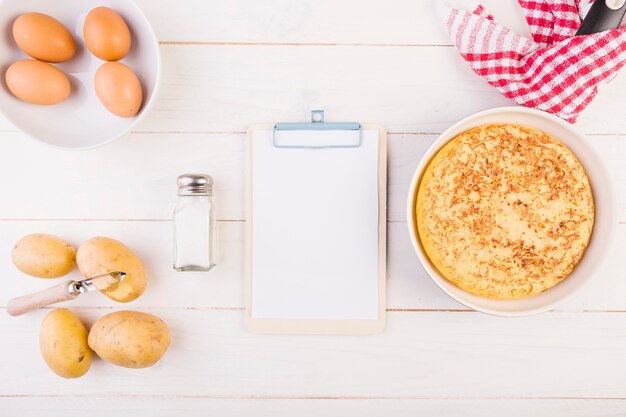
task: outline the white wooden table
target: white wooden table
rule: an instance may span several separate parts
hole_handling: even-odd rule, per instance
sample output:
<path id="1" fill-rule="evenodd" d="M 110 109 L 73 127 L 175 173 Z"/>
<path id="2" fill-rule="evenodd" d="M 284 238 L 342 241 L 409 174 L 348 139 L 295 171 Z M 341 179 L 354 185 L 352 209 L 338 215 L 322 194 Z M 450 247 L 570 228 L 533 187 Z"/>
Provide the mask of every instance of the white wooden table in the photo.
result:
<path id="1" fill-rule="evenodd" d="M 159 364 L 143 371 L 119 368 L 97 360 L 84 378 L 63 381 L 47 369 L 38 350 L 39 325 L 47 309 L 15 319 L 0 311 L 0 416 L 275 416 L 279 415 L 364 416 L 422 415 L 427 416 L 626 416 L 626 281 L 622 267 L 626 242 L 626 75 L 622 74 L 597 97 L 578 122 L 616 181 L 619 219 L 616 242 L 592 284 L 556 311 L 520 319 L 498 318 L 470 311 L 445 295 L 427 277 L 411 247 L 405 225 L 404 206 L 410 176 L 426 147 L 448 126 L 470 113 L 510 103 L 466 68 L 442 30 L 430 0 L 140 0 L 162 43 L 163 79 L 161 95 L 152 113 L 129 135 L 111 145 L 93 151 L 67 152 L 49 149 L 22 136 L 7 121 L 0 121 L 0 257 L 2 310 L 9 298 L 51 284 L 19 274 L 8 259 L 12 244 L 23 235 L 36 232 L 54 233 L 78 245 L 95 234 L 117 238 L 136 250 L 147 266 L 150 282 L 145 295 L 129 305 L 119 305 L 98 294 L 77 300 L 70 307 L 88 323 L 116 309 L 135 309 L 154 313 L 168 322 L 173 335 L 171 348 Z M 292 337 L 251 335 L 243 327 L 244 131 L 251 123 L 305 120 L 313 108 L 325 108 L 330 120 L 380 123 L 389 130 L 388 327 L 384 334 L 368 337 Z M 209 274 L 173 272 L 171 265 L 171 212 L 176 200 L 175 177 L 190 170 L 214 175 L 221 256 L 218 266 Z M 523 19 L 514 0 L 485 0 L 498 18 L 525 33 Z"/>

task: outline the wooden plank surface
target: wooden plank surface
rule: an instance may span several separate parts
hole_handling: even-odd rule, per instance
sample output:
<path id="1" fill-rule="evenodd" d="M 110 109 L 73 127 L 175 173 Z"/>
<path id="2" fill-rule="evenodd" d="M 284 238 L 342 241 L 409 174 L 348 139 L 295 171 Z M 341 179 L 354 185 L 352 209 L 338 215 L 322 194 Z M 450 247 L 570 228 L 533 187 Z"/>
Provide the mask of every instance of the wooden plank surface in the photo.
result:
<path id="1" fill-rule="evenodd" d="M 0 133 L 0 145 L 12 151 L 0 153 L 0 176 L 4 178 L 2 189 L 12 198 L 6 198 L 0 206 L 0 219 L 170 220 L 176 200 L 176 178 L 179 174 L 192 171 L 205 172 L 213 175 L 215 182 L 216 217 L 221 220 L 245 220 L 244 207 L 245 135 L 221 133 L 194 134 L 186 133 L 132 134 L 108 146 L 84 152 L 71 152 L 43 149 L 37 143 L 10 133 Z M 437 135 L 391 134 L 389 138 L 388 191 L 388 221 L 406 221 L 406 200 L 414 171 L 425 152 Z M 589 137 L 589 142 L 605 164 L 616 189 L 618 220 L 626 223 L 626 192 L 626 170 L 622 169 L 626 161 L 626 136 L 594 136 Z M 31 186 L 26 184 L 32 184 L 38 188 L 36 193 Z"/>
<path id="2" fill-rule="evenodd" d="M 212 309 L 243 309 L 244 222 L 222 222 L 218 223 L 219 251 L 218 266 L 208 274 L 196 272 L 178 273 L 172 270 L 171 223 L 162 221 L 12 221 L 0 223 L 0 253 L 8 255 L 14 242 L 23 235 L 35 232 L 45 232 L 61 236 L 76 246 L 92 236 L 108 236 L 120 240 L 136 251 L 145 263 L 150 282 L 144 295 L 129 305 L 119 304 L 100 294 L 89 294 L 64 305 L 76 307 L 132 308 L 136 307 Z M 388 226 L 388 308 L 392 310 L 464 310 L 468 309 L 444 294 L 429 278 L 416 256 L 409 239 L 406 224 L 402 222 L 390 222 Z M 626 282 L 621 275 L 613 272 L 620 269 L 623 249 L 626 245 L 626 225 L 618 225 L 617 239 L 607 255 L 605 262 L 598 268 L 594 282 L 558 309 L 565 311 L 605 311 L 626 310 Z M 37 279 L 23 275 L 12 265 L 9 256 L 1 256 L 0 267 L 5 276 L 3 290 L 0 294 L 0 306 L 5 306 L 10 298 L 46 288 L 57 281 Z M 72 278 L 79 278 L 78 272 L 74 271 Z"/>
<path id="3" fill-rule="evenodd" d="M 0 404 L 7 413 L 23 413 L 25 409 L 31 410 L 34 415 L 46 415 L 50 417 L 83 417 L 86 410 L 109 410 L 117 417 L 136 417 L 139 413 L 143 417 L 169 417 L 177 413 L 189 417 L 204 417 L 208 415 L 218 415 L 222 417 L 254 416 L 259 417 L 274 417 L 278 415 L 296 415 L 304 417 L 363 417 L 387 417 L 391 415 L 418 415 L 444 417 L 458 417 L 460 410 L 465 417 L 501 417 L 504 411 L 508 417 L 551 417 L 563 415 L 570 417 L 613 417 L 623 415 L 626 405 L 624 400 L 600 399 L 445 399 L 434 398 L 414 399 L 364 399 L 360 398 L 332 399 L 234 398 L 214 398 L 196 397 L 188 398 L 155 396 L 143 397 L 117 397 L 114 402 L 110 398 L 96 397 L 72 397 L 71 401 L 64 397 L 44 397 L 32 398 L 14 397 L 0 398 Z"/>
<path id="4" fill-rule="evenodd" d="M 481 110 L 513 104 L 468 69 L 454 48 L 431 46 L 404 47 L 400 46 L 375 47 L 369 46 L 305 46 L 253 45 L 246 46 L 218 45 L 163 45 L 164 77 L 160 98 L 151 114 L 136 130 L 141 131 L 245 131 L 251 122 L 264 122 L 301 120 L 313 108 L 325 108 L 333 120 L 359 120 L 363 122 L 380 123 L 391 133 L 439 133 L 460 119 Z M 626 85 L 626 77 L 618 75 L 609 87 L 602 87 L 602 92 L 581 117 L 578 126 L 585 134 L 613 134 L 626 132 L 626 122 L 621 118 L 605 118 L 605 109 L 619 100 Z M 258 72 L 258 67 L 272 70 Z"/>
<path id="5" fill-rule="evenodd" d="M 383 2 L 365 2 L 357 0 L 300 0 L 296 2 L 289 0 L 273 0 L 261 2 L 250 0 L 211 2 L 203 0 L 188 0 L 184 2 L 156 2 L 152 0 L 141 0 L 137 2 L 153 24 L 160 40 L 165 42 L 238 43 L 321 44 L 394 45 L 449 45 L 450 41 L 435 14 L 434 0 L 394 0 Z M 482 2 L 499 21 L 521 34 L 527 34 L 528 30 L 523 23 L 522 11 L 515 2 L 498 0 L 486 0 Z"/>
<path id="6" fill-rule="evenodd" d="M 150 313 L 160 316 L 171 328 L 172 344 L 164 359 L 151 368 L 142 370 L 119 368 L 99 360 L 93 363 L 89 374 L 79 380 L 61 381 L 46 368 L 39 354 L 38 327 L 45 310 L 15 319 L 0 313 L 0 325 L 11 337 L 11 344 L 23 360 L 17 360 L 11 355 L 1 355 L 0 362 L 4 375 L 3 395 L 99 395 L 225 396 L 310 398 L 400 398 L 449 397 L 461 399 L 499 397 L 528 398 L 626 398 L 626 386 L 616 383 L 626 372 L 626 362 L 623 357 L 626 346 L 626 313 L 547 313 L 540 316 L 515 319 L 494 317 L 474 312 L 390 312 L 388 327 L 383 334 L 363 337 L 259 336 L 244 331 L 242 312 L 225 310 L 149 309 Z M 87 323 L 91 323 L 109 310 L 74 310 Z"/>
<path id="7" fill-rule="evenodd" d="M 427 276 L 410 245 L 405 222 L 405 200 L 412 172 L 430 143 L 451 124 L 476 111 L 511 104 L 472 73 L 457 55 L 434 12 L 435 0 L 391 0 L 384 2 L 349 0 L 185 1 L 138 0 L 160 39 L 163 58 L 163 85 L 154 110 L 130 135 L 104 148 L 83 152 L 65 152 L 43 147 L 21 135 L 0 117 L 0 269 L 3 273 L 3 289 L 0 293 L 0 329 L 4 335 L 0 359 L 0 416 L 168 416 L 173 414 L 235 416 L 263 415 L 368 416 L 418 415 L 439 416 L 552 416 L 597 417 L 626 415 L 626 389 L 622 383 L 626 368 L 626 289 L 622 261 L 626 238 L 626 118 L 613 116 L 622 105 L 626 82 L 623 74 L 603 89 L 578 122 L 614 180 L 618 212 L 617 237 L 591 284 L 556 311 L 529 318 L 504 319 L 471 312 L 444 294 Z M 380 123 L 389 130 L 388 330 L 373 337 L 267 337 L 251 335 L 243 329 L 244 132 L 251 123 L 304 120 L 312 108 L 326 108 L 328 119 Z M 121 309 L 143 310 L 160 316 L 172 327 L 172 347 L 161 362 L 147 370 L 125 370 L 97 360 L 89 373 L 80 380 L 62 380 L 47 370 L 38 350 L 39 324 L 47 309 L 19 318 L 8 317 L 4 307 L 10 298 L 54 283 L 20 275 L 11 264 L 8 254 L 17 238 L 30 232 L 53 232 L 77 245 L 95 234 L 118 238 L 135 250 L 146 263 L 150 282 L 145 296 L 125 306 L 93 293 L 70 304 L 88 324 L 104 314 Z M 210 274 L 173 272 L 171 266 L 171 212 L 175 203 L 175 176 L 186 171 L 208 172 L 215 177 L 219 244 L 218 266 Z M 497 19 L 522 34 L 529 34 L 516 1 L 512 0 L 482 0 Z"/>
<path id="8" fill-rule="evenodd" d="M 160 97 L 150 115 L 137 127 L 136 131 L 180 131 L 243 132 L 252 122 L 297 121 L 307 117 L 312 108 L 326 108 L 330 120 L 357 120 L 370 123 L 381 123 L 391 133 L 440 133 L 455 122 L 475 112 L 512 103 L 469 70 L 454 48 L 430 46 L 405 47 L 399 46 L 375 47 L 367 46 L 189 45 L 163 45 L 164 77 Z M 605 109 L 622 98 L 620 92 L 626 89 L 626 77 L 618 76 L 588 108 L 577 126 L 585 133 L 610 134 L 626 132 L 626 121 L 622 118 L 604 118 Z"/>

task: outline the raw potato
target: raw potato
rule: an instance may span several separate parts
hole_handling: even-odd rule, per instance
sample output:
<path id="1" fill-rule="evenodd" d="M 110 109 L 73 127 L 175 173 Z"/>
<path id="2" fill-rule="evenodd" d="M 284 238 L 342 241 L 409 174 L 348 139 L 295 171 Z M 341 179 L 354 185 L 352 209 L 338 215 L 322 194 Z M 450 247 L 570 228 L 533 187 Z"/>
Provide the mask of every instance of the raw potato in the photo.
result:
<path id="1" fill-rule="evenodd" d="M 92 357 L 91 351 L 88 345 L 88 334 L 85 327 L 78 318 L 67 309 L 61 308 L 52 311 L 46 315 L 42 323 L 40 333 L 40 350 L 45 361 L 51 370 L 63 378 L 78 378 L 85 374 L 90 368 Z"/>
<path id="2" fill-rule="evenodd" d="M 19 270 L 29 275 L 41 278 L 57 278 L 66 275 L 74 268 L 76 259 L 76 249 L 70 244 L 52 235 L 46 234 L 33 234 L 24 237 L 17 242 L 14 247 L 12 253 L 12 261 Z"/>
<path id="3" fill-rule="evenodd" d="M 170 341 L 170 335 L 167 325 L 160 319 L 150 314 L 131 311 L 121 311 L 106 315 L 98 320 L 91 329 L 88 340 L 89 345 L 102 359 L 119 366 L 130 368 L 145 368 L 153 365 L 161 358 L 168 348 Z"/>
<path id="4" fill-rule="evenodd" d="M 144 266 L 139 258 L 127 247 L 119 241 L 105 237 L 93 237 L 80 246 L 76 256 L 79 269 L 85 277 L 91 277 L 117 271 L 126 273 L 125 279 L 118 285 L 102 293 L 117 302 L 128 302 L 136 299 L 144 292 L 147 282 Z"/>

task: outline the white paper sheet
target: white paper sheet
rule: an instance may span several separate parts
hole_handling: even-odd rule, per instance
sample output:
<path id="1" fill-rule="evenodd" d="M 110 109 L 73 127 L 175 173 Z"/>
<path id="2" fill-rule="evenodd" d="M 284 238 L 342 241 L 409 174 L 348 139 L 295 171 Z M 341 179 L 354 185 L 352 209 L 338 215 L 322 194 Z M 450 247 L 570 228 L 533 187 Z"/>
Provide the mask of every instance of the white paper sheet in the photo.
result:
<path id="1" fill-rule="evenodd" d="M 372 130 L 362 132 L 363 142 L 360 148 L 330 149 L 279 149 L 272 146 L 271 132 L 260 131 L 255 134 L 252 146 L 252 223 L 252 318 L 378 320 L 378 131 Z M 281 140 L 302 143 L 353 143 L 355 132 L 336 131 L 294 132 L 281 132 Z"/>

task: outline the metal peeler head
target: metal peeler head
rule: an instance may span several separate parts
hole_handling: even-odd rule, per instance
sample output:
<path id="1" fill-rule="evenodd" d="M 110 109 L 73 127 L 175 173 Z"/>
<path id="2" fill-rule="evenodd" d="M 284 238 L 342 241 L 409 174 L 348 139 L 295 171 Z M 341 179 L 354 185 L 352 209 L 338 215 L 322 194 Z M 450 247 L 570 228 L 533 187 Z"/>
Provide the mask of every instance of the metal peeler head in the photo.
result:
<path id="1" fill-rule="evenodd" d="M 70 286 L 70 292 L 77 295 L 92 291 L 103 291 L 115 289 L 127 276 L 126 272 L 114 271 L 71 283 Z"/>

